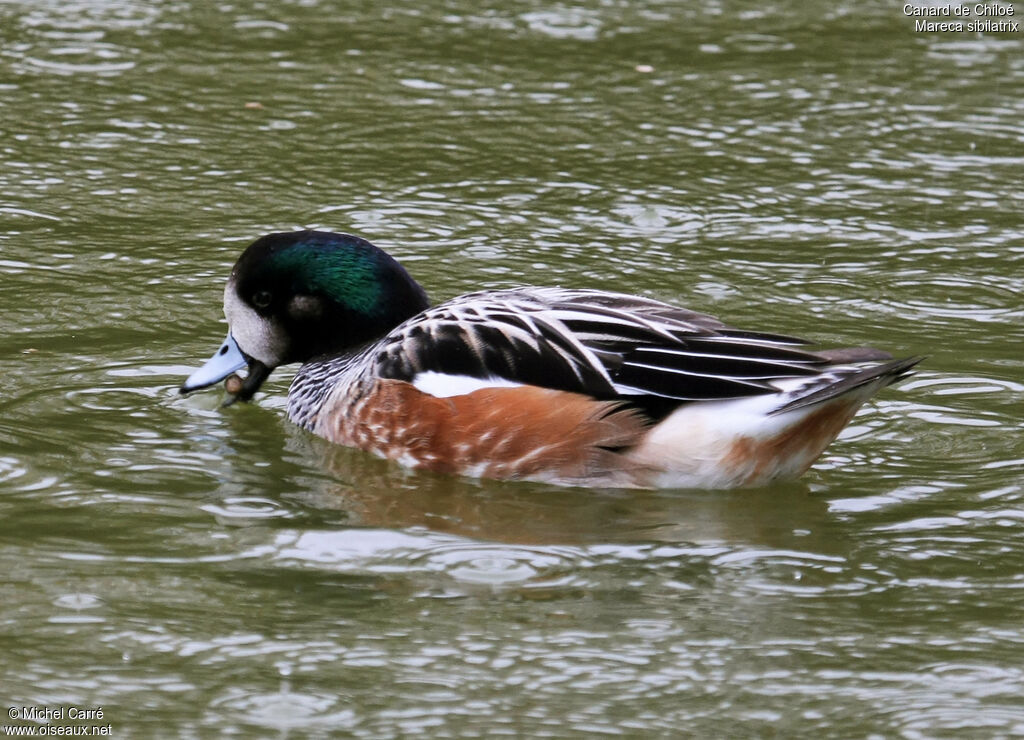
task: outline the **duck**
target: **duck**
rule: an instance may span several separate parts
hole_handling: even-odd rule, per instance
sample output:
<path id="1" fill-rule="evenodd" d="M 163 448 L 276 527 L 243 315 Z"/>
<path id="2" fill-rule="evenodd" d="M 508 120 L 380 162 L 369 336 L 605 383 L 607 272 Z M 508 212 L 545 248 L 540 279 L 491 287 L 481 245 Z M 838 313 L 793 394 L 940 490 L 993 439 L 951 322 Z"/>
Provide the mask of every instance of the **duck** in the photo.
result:
<path id="1" fill-rule="evenodd" d="M 333 443 L 357 448 L 414 469 L 481 478 L 526 480 L 585 487 L 731 489 L 794 480 L 804 474 L 849 423 L 858 409 L 881 389 L 908 377 L 923 357 L 894 358 L 889 353 L 869 347 L 812 350 L 807 340 L 775 333 L 735 329 L 712 316 L 651 298 L 595 289 L 526 286 L 472 292 L 435 305 L 399 261 L 359 235 L 307 230 L 266 234 L 242 251 L 223 289 L 228 335 L 213 356 L 179 388 L 184 395 L 225 381 L 226 405 L 252 399 L 276 367 L 300 363 L 287 393 L 287 415 L 293 423 Z"/>

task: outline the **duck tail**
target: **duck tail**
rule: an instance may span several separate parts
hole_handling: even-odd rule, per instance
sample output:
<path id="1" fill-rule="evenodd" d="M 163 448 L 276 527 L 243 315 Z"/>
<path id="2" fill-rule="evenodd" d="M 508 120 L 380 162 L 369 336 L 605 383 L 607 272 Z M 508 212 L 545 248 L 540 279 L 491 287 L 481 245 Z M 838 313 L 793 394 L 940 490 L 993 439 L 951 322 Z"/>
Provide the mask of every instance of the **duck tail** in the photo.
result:
<path id="1" fill-rule="evenodd" d="M 870 391 L 864 394 L 864 401 L 878 390 L 913 375 L 913 368 L 925 358 L 924 356 L 914 356 L 907 358 L 893 360 L 877 365 L 846 373 L 834 382 L 826 386 L 817 388 L 806 394 L 794 399 L 772 411 L 772 415 L 780 414 L 821 403 L 849 393 L 855 390 L 871 386 Z"/>

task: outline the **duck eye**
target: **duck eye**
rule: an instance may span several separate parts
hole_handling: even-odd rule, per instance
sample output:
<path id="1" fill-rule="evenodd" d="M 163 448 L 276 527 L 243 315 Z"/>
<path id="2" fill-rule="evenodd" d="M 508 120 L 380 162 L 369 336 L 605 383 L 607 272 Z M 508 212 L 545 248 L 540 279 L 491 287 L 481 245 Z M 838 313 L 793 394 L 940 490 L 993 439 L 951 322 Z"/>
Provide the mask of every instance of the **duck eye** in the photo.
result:
<path id="1" fill-rule="evenodd" d="M 259 308 L 266 308 L 272 301 L 272 296 L 270 292 L 266 290 L 260 290 L 253 295 L 252 301 L 255 306 Z"/>

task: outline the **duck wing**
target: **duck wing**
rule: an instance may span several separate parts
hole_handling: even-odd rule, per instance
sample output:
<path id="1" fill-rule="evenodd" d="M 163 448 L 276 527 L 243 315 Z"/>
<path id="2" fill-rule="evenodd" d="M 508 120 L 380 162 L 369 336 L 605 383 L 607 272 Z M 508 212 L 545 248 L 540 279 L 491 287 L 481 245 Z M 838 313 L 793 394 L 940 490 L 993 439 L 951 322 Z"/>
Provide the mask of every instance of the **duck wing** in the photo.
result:
<path id="1" fill-rule="evenodd" d="M 425 311 L 396 328 L 376 347 L 370 370 L 378 376 L 415 382 L 433 373 L 479 381 L 478 387 L 495 383 L 531 385 L 586 394 L 599 399 L 623 399 L 645 406 L 644 399 L 677 405 L 682 402 L 734 398 L 780 392 L 775 380 L 818 375 L 831 364 L 828 358 L 799 348 L 807 342 L 791 337 L 733 329 L 713 317 L 651 299 L 608 292 L 549 288 L 519 288 L 468 294 Z"/>

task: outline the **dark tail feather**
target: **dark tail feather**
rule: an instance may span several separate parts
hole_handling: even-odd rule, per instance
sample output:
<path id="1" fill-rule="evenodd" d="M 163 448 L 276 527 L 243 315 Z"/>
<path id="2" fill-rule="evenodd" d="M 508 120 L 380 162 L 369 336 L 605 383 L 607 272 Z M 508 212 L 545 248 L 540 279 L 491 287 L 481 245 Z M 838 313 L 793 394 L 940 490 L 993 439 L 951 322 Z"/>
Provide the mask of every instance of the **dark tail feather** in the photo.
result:
<path id="1" fill-rule="evenodd" d="M 833 384 L 796 399 L 772 412 L 773 415 L 816 404 L 840 396 L 852 390 L 880 379 L 886 381 L 879 387 L 884 387 L 913 375 L 912 368 L 924 359 L 922 355 L 889 362 L 852 373 Z"/>

